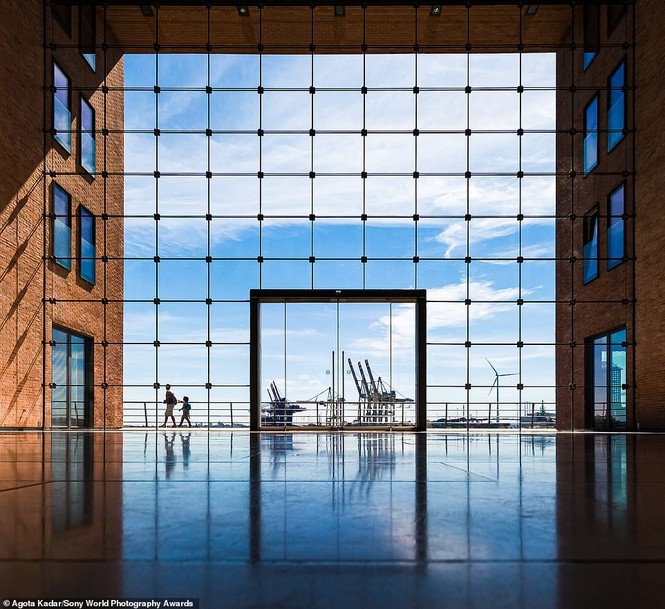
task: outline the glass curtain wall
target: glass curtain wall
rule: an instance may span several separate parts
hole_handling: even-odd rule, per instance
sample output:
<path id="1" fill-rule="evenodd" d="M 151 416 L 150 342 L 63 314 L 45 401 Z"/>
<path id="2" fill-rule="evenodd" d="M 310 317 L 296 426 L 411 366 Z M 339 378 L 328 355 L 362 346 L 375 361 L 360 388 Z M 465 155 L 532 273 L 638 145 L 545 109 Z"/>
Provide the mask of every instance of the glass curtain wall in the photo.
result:
<path id="1" fill-rule="evenodd" d="M 519 425 L 520 415 L 534 404 L 547 411 L 554 410 L 555 56 L 551 53 L 413 53 L 419 21 L 430 14 L 422 9 L 411 25 L 411 40 L 403 54 L 317 54 L 309 52 L 310 39 L 304 40 L 302 54 L 244 54 L 155 52 L 125 55 L 125 420 L 128 425 L 142 422 L 144 401 L 151 405 L 150 420 L 160 418 L 164 383 L 173 384 L 177 397 L 189 395 L 195 425 L 245 425 L 248 420 L 248 295 L 250 289 L 427 289 L 428 298 L 428 419 L 488 422 L 501 412 L 503 426 Z M 365 346 L 310 343 L 296 354 L 311 363 L 315 354 L 326 353 L 316 372 L 292 369 L 287 394 L 304 400 L 331 386 L 329 353 L 357 350 L 359 361 L 376 361 L 383 379 L 390 373 Z M 274 340 L 295 343 L 296 323 L 314 327 L 320 308 L 313 306 L 289 313 L 290 327 Z M 406 314 L 393 321 L 395 341 L 412 340 Z M 280 393 L 287 393 L 283 371 L 263 381 L 262 394 L 277 377 Z M 299 387 L 294 384 L 299 373 L 313 377 Z M 501 376 L 500 404 L 496 402 L 496 372 Z M 409 381 L 394 386 L 410 398 Z M 310 13 L 314 34 L 320 7 Z M 348 365 L 337 371 L 351 383 Z"/>

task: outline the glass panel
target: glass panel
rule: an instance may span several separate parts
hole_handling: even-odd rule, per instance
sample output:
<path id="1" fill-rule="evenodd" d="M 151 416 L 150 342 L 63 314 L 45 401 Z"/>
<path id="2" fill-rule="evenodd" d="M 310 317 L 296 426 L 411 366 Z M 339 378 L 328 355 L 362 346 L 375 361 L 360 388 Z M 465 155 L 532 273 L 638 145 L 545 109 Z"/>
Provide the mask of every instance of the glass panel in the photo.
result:
<path id="1" fill-rule="evenodd" d="M 586 70 L 596 56 L 597 52 L 585 52 L 583 56 L 583 69 Z"/>
<path id="2" fill-rule="evenodd" d="M 598 276 L 598 217 L 595 213 L 586 216 L 584 220 L 583 273 L 583 282 L 587 283 Z"/>
<path id="3" fill-rule="evenodd" d="M 82 278 L 91 283 L 95 283 L 95 244 L 94 217 L 85 209 L 81 207 L 80 214 L 80 273 Z"/>
<path id="4" fill-rule="evenodd" d="M 584 245 L 584 252 L 583 250 L 584 262 L 583 279 L 584 283 L 587 283 L 594 279 L 598 276 L 598 252 L 597 237 L 594 237 L 594 240 Z"/>
<path id="5" fill-rule="evenodd" d="M 622 262 L 624 254 L 624 221 L 622 216 L 624 212 L 624 186 L 622 185 L 610 195 L 608 227 L 608 233 L 607 237 L 608 241 L 608 269 L 614 268 Z"/>
<path id="6" fill-rule="evenodd" d="M 68 347 L 66 334 L 54 328 L 53 333 L 53 340 L 57 342 L 52 349 L 52 381 L 56 386 L 52 389 L 51 398 L 51 425 L 54 427 L 63 427 L 67 425 L 67 359 Z"/>
<path id="7" fill-rule="evenodd" d="M 71 336 L 70 376 L 69 425 L 72 427 L 85 427 L 85 346 L 83 338 Z"/>
<path id="8" fill-rule="evenodd" d="M 586 134 L 584 142 L 584 171 L 589 172 L 597 165 L 598 159 L 598 136 L 597 132 L 598 126 L 598 97 L 594 98 L 587 108 L 585 114 L 585 130 Z"/>
<path id="9" fill-rule="evenodd" d="M 81 166 L 91 174 L 95 172 L 95 153 L 96 149 L 95 145 L 94 122 L 94 111 L 90 104 L 81 98 L 81 131 L 80 135 L 81 141 L 81 149 L 80 153 L 81 159 Z"/>
<path id="10" fill-rule="evenodd" d="M 54 65 L 54 84 L 55 90 L 53 98 L 53 126 L 56 132 L 54 138 L 69 152 L 71 152 L 71 121 L 70 98 L 70 86 L 69 79 L 55 63 Z"/>
<path id="11" fill-rule="evenodd" d="M 625 126 L 625 97 L 623 91 L 623 87 L 625 84 L 625 65 L 623 62 L 610 77 L 608 96 L 608 152 L 612 150 L 623 137 L 622 131 Z"/>
<path id="12" fill-rule="evenodd" d="M 626 360 L 626 330 L 624 329 L 610 335 L 610 363 L 609 386 L 610 416 L 610 427 L 613 429 L 625 429 L 626 423 L 626 385 L 627 381 L 626 376 L 627 367 Z"/>
<path id="13" fill-rule="evenodd" d="M 594 411 L 594 428 L 599 429 L 606 429 L 608 425 L 607 382 L 608 375 L 607 370 L 608 362 L 607 337 L 601 337 L 594 341 L 593 367 L 594 371 L 594 391 L 593 395 Z"/>
<path id="14" fill-rule="evenodd" d="M 71 229 L 60 217 L 56 217 L 54 224 L 54 254 L 56 262 L 67 269 L 71 269 Z"/>

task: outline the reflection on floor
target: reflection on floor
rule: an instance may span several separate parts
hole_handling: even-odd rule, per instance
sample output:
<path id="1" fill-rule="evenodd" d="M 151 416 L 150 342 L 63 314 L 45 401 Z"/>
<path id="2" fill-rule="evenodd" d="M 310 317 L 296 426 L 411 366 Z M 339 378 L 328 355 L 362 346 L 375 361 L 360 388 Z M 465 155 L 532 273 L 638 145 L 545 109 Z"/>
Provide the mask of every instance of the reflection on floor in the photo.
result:
<path id="1" fill-rule="evenodd" d="M 113 433 L 5 433 L 0 436 L 0 598 L 199 598 L 201 608 L 367 609 L 463 607 L 497 608 L 658 607 L 665 595 L 665 435 L 458 433 L 251 433 L 162 431 Z"/>

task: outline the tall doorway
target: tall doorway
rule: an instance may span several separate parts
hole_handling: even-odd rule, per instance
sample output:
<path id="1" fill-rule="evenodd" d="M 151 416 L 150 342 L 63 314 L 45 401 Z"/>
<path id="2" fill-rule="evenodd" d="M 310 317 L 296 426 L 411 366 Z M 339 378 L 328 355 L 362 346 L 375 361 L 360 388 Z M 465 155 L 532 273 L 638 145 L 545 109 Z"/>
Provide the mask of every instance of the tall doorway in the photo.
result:
<path id="1" fill-rule="evenodd" d="M 92 420 L 92 348 L 91 339 L 61 328 L 53 327 L 52 364 L 52 393 L 51 426 L 55 428 L 82 428 L 91 426 Z"/>

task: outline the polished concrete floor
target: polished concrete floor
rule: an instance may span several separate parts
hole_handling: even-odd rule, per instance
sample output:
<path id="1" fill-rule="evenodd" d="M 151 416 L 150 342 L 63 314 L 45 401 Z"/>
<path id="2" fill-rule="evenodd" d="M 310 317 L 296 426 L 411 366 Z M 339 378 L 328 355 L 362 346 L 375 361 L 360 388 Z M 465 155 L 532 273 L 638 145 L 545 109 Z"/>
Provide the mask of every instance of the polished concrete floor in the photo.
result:
<path id="1" fill-rule="evenodd" d="M 665 435 L 462 433 L 270 433 L 185 431 L 168 429 L 164 432 L 0 433 L 0 598 L 85 599 L 198 599 L 200 608 L 361 609 L 514 608 L 665 608 Z"/>

